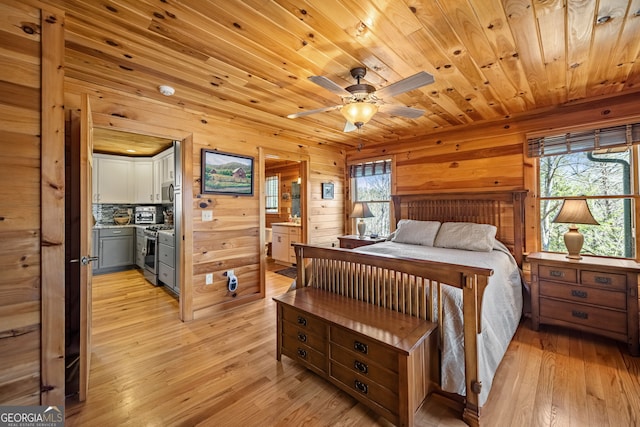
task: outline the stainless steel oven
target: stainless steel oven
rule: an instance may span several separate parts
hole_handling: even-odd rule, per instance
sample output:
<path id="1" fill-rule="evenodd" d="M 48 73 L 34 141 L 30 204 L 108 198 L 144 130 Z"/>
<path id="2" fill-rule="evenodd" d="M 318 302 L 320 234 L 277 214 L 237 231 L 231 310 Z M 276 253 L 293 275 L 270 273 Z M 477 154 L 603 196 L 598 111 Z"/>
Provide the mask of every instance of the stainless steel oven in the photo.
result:
<path id="1" fill-rule="evenodd" d="M 144 266 L 143 273 L 146 280 L 156 286 L 158 285 L 158 265 L 159 261 L 158 256 L 158 230 L 166 230 L 173 229 L 173 226 L 165 226 L 159 225 L 157 226 L 153 226 L 147 227 L 144 231 L 144 245 L 143 249 L 144 261 Z"/>

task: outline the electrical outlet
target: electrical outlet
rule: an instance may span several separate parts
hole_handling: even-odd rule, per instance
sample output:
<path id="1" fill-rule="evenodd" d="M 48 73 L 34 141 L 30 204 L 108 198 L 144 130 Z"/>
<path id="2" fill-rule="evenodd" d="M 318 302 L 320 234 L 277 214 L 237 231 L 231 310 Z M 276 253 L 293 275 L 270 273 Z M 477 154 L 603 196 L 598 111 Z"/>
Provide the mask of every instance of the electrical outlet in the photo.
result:
<path id="1" fill-rule="evenodd" d="M 202 213 L 202 220 L 203 222 L 212 221 L 213 219 L 213 212 L 210 210 L 203 210 Z"/>
<path id="2" fill-rule="evenodd" d="M 207 274 L 206 275 L 205 284 L 208 285 L 214 284 L 213 283 L 213 273 L 209 273 Z"/>

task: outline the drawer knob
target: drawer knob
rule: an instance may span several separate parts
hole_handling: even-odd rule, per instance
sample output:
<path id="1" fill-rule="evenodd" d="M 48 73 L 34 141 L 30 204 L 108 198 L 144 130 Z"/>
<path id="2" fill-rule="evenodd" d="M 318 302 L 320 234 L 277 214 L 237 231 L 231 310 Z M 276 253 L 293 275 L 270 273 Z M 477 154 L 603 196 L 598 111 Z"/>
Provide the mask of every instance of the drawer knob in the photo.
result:
<path id="1" fill-rule="evenodd" d="M 365 344 L 358 341 L 355 341 L 354 344 L 354 349 L 364 354 L 368 354 L 368 346 Z"/>
<path id="2" fill-rule="evenodd" d="M 304 349 L 300 348 L 298 348 L 297 351 L 298 356 L 303 359 L 306 359 L 307 357 L 307 353 Z"/>
<path id="3" fill-rule="evenodd" d="M 611 285 L 611 279 L 610 277 L 600 276 L 595 276 L 595 282 L 599 284 Z"/>
<path id="4" fill-rule="evenodd" d="M 308 341 L 307 340 L 307 336 L 304 334 L 300 332 L 297 335 L 299 341 L 304 342 Z"/>
<path id="5" fill-rule="evenodd" d="M 571 296 L 581 298 L 586 298 L 588 297 L 588 293 L 586 291 L 576 290 L 571 290 Z"/>
<path id="6" fill-rule="evenodd" d="M 298 316 L 297 319 L 297 323 L 300 325 L 305 326 L 307 325 L 307 321 L 304 317 L 300 316 Z"/>
<path id="7" fill-rule="evenodd" d="M 588 313 L 575 310 L 572 310 L 572 316 L 578 318 L 586 320 L 588 319 Z"/>
<path id="8" fill-rule="evenodd" d="M 364 363 L 357 360 L 355 360 L 354 363 L 354 368 L 360 372 L 364 374 L 367 374 L 368 372 L 368 366 Z"/>
<path id="9" fill-rule="evenodd" d="M 355 380 L 354 383 L 355 389 L 364 394 L 367 394 L 368 392 L 368 388 L 367 384 L 361 382 L 357 380 Z"/>
<path id="10" fill-rule="evenodd" d="M 559 270 L 550 270 L 549 274 L 550 274 L 551 277 L 564 277 L 564 272 Z"/>

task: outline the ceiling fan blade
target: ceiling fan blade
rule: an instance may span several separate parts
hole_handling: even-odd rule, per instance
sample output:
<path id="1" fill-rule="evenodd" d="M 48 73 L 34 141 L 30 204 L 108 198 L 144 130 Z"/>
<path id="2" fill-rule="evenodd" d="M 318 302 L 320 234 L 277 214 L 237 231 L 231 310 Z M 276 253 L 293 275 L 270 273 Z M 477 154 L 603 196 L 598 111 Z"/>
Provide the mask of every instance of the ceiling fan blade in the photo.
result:
<path id="1" fill-rule="evenodd" d="M 392 97 L 418 88 L 427 85 L 432 84 L 435 80 L 433 76 L 426 72 L 422 71 L 414 75 L 389 85 L 376 91 L 376 97 L 382 99 L 386 97 Z"/>
<path id="2" fill-rule="evenodd" d="M 387 114 L 405 117 L 410 118 L 418 118 L 422 116 L 425 111 L 419 109 L 398 105 L 390 105 L 386 104 L 380 106 L 380 111 Z"/>
<path id="3" fill-rule="evenodd" d="M 336 105 L 334 106 L 317 109 L 304 111 L 287 115 L 287 118 L 291 118 L 292 119 L 309 115 L 319 113 L 326 112 L 338 109 L 342 107 L 342 105 Z"/>
<path id="4" fill-rule="evenodd" d="M 351 93 L 346 90 L 331 80 L 323 76 L 309 76 L 308 80 L 340 96 L 351 96 Z"/>
<path id="5" fill-rule="evenodd" d="M 356 130 L 357 128 L 354 124 L 348 121 L 345 122 L 344 132 L 350 132 Z"/>

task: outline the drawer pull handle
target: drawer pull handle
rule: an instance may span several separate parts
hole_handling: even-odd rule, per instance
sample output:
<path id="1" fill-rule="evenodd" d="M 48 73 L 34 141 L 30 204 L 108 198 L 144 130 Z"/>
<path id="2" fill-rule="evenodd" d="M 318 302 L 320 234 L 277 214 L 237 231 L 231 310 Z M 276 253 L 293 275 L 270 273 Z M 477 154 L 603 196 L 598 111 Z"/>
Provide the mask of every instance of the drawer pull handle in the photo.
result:
<path id="1" fill-rule="evenodd" d="M 611 279 L 610 277 L 600 276 L 595 276 L 595 282 L 599 284 L 603 284 L 607 285 L 611 284 Z"/>
<path id="2" fill-rule="evenodd" d="M 354 348 L 355 350 L 365 354 L 368 354 L 368 347 L 366 344 L 355 341 L 354 344 Z"/>
<path id="3" fill-rule="evenodd" d="M 357 380 L 355 380 L 354 383 L 355 389 L 364 394 L 367 394 L 368 392 L 368 388 L 367 384 L 361 382 Z"/>
<path id="4" fill-rule="evenodd" d="M 572 310 L 572 316 L 578 318 L 586 320 L 588 319 L 588 313 L 574 310 Z"/>
<path id="5" fill-rule="evenodd" d="M 307 357 L 307 353 L 304 349 L 300 348 L 298 348 L 297 351 L 298 356 L 303 359 L 306 359 Z"/>
<path id="6" fill-rule="evenodd" d="M 360 373 L 367 374 L 368 372 L 368 366 L 364 363 L 357 360 L 355 360 L 354 363 L 354 368 L 360 372 Z"/>
<path id="7" fill-rule="evenodd" d="M 308 341 L 307 340 L 307 336 L 304 334 L 299 332 L 297 335 L 299 341 L 304 342 Z"/>
<path id="8" fill-rule="evenodd" d="M 555 270 L 550 270 L 549 274 L 550 274 L 551 277 L 564 277 L 564 273 L 563 271 Z"/>
<path id="9" fill-rule="evenodd" d="M 298 316 L 297 319 L 297 323 L 300 325 L 305 326 L 307 325 L 307 321 L 304 317 L 300 316 Z"/>
<path id="10" fill-rule="evenodd" d="M 588 293 L 586 291 L 576 290 L 572 290 L 570 294 L 574 297 L 582 298 L 586 298 L 588 297 Z"/>

